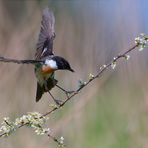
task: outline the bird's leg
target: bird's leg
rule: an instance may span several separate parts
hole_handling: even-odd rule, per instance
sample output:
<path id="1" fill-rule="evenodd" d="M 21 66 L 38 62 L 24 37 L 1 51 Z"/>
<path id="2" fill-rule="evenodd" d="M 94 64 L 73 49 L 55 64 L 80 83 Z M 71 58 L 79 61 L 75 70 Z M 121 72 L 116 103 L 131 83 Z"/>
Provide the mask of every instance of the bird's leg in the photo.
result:
<path id="1" fill-rule="evenodd" d="M 48 91 L 49 94 L 56 104 L 59 105 L 63 102 L 60 100 L 55 99 L 53 95 L 52 95 L 50 91 Z"/>
<path id="2" fill-rule="evenodd" d="M 67 94 L 70 94 L 76 92 L 74 91 L 69 91 L 64 89 L 60 86 L 56 84 L 55 86 L 59 88 L 61 90 Z"/>
<path id="3" fill-rule="evenodd" d="M 54 97 L 48 89 L 47 84 L 46 80 L 45 82 L 44 80 L 45 88 L 46 90 L 54 101 L 57 105 L 60 105 L 62 101 L 60 100 L 55 99 Z"/>

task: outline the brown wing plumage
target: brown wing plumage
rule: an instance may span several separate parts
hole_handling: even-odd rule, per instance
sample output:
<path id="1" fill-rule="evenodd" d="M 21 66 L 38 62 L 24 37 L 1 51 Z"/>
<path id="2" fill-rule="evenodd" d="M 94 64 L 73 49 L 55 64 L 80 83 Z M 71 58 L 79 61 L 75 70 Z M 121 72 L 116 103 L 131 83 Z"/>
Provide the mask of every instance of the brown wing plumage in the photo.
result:
<path id="1" fill-rule="evenodd" d="M 55 38 L 55 34 L 54 27 L 55 19 L 53 13 L 48 10 L 48 8 L 45 8 L 43 11 L 41 24 L 41 28 L 37 44 L 36 52 L 35 57 L 36 60 L 38 60 L 44 57 L 49 55 L 53 55 L 53 39 Z"/>

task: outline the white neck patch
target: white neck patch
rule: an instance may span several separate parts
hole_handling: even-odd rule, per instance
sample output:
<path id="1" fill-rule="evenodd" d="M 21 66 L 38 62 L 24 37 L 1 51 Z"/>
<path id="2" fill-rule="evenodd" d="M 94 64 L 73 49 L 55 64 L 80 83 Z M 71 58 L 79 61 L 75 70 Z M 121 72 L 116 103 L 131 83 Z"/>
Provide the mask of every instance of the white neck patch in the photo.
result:
<path id="1" fill-rule="evenodd" d="M 45 64 L 49 66 L 54 69 L 58 69 L 58 67 L 56 63 L 56 61 L 47 59 L 45 60 Z"/>

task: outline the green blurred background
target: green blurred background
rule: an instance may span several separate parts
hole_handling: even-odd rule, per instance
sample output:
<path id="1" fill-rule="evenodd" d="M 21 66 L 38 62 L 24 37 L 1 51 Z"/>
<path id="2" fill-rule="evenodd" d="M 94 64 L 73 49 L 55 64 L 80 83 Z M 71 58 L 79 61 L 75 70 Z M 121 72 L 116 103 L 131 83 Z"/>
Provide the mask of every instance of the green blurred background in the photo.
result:
<path id="1" fill-rule="evenodd" d="M 116 55 L 134 45 L 134 38 L 142 32 L 148 33 L 148 19 L 147 15 L 148 5 L 148 0 L 68 0 L 25 0 L 0 0 L 0 55 L 18 59 L 33 59 L 34 57 L 36 44 L 40 28 L 41 14 L 43 9 L 48 6 L 54 13 L 56 20 L 55 28 L 56 30 L 56 38 L 54 42 L 54 49 L 55 54 L 65 57 L 71 63 L 72 67 L 75 71 L 75 73 L 60 71 L 56 73 L 56 77 L 59 81 L 59 85 L 70 90 L 78 88 L 78 79 L 87 80 L 89 73 L 97 73 L 100 66 L 108 62 Z M 143 52 L 134 51 L 131 55 L 130 61 L 123 61 L 119 62 L 115 70 L 109 70 L 104 73 L 101 78 L 97 79 L 84 89 L 80 94 L 75 97 L 60 110 L 50 116 L 47 126 L 51 128 L 54 135 L 59 138 L 62 136 L 65 138 L 65 144 L 70 148 L 148 148 L 148 77 L 147 79 L 148 72 L 148 53 L 147 48 Z M 34 73 L 34 67 L 31 65 L 20 65 L 0 63 L 0 121 L 5 117 L 9 116 L 12 120 L 28 112 L 37 111 L 43 114 L 50 109 L 49 104 L 54 102 L 49 102 L 49 97 L 46 93 L 38 104 L 35 101 L 36 85 L 36 79 Z M 38 136 L 30 129 L 25 127 L 12 134 L 9 138 L 0 139 L 0 148 L 56 148 L 58 145 L 46 136 Z M 56 97 L 61 99 L 64 97 L 61 91 L 55 88 L 51 91 Z"/>

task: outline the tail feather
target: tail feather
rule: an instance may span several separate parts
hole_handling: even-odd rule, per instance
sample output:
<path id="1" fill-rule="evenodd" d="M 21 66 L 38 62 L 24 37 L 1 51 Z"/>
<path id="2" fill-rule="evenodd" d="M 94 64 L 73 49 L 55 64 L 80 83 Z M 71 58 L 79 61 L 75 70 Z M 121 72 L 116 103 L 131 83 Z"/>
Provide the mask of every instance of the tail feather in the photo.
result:
<path id="1" fill-rule="evenodd" d="M 44 92 L 43 88 L 41 87 L 39 83 L 37 83 L 37 87 L 36 96 L 36 102 L 38 102 L 41 98 Z"/>

